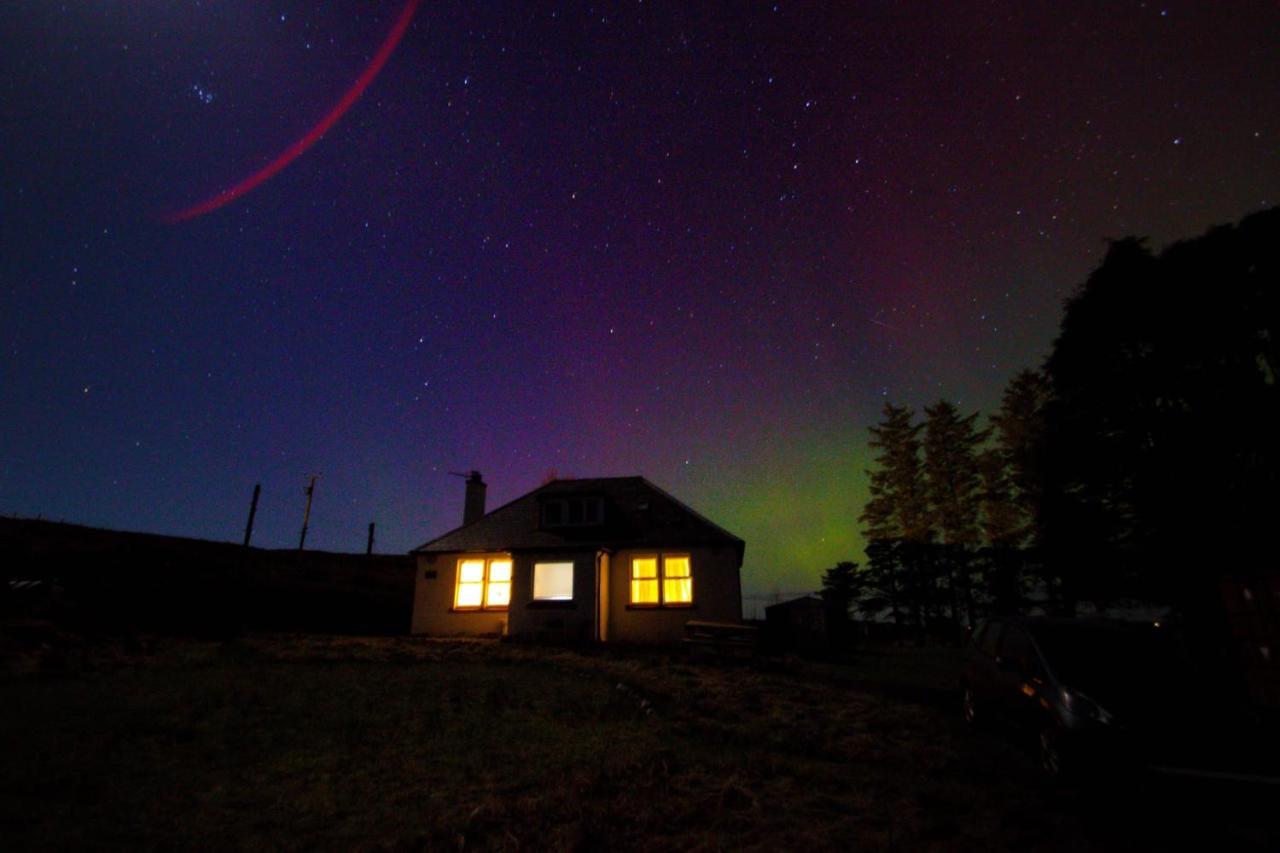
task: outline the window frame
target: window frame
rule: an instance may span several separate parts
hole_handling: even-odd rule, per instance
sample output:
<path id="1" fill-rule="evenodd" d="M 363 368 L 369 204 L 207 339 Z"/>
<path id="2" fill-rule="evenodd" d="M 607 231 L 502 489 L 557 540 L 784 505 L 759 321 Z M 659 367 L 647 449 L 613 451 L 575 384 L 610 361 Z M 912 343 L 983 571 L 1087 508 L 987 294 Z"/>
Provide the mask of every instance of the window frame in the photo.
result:
<path id="1" fill-rule="evenodd" d="M 456 564 L 453 604 L 451 608 L 452 612 L 500 612 L 509 610 L 514 577 L 514 559 L 509 555 L 496 555 L 492 556 L 469 556 L 459 557 Z M 474 563 L 483 562 L 483 579 L 479 582 L 481 586 L 481 603 L 477 605 L 460 605 L 458 601 L 462 583 L 462 567 L 464 563 Z M 507 585 L 507 604 L 489 604 L 491 583 L 503 584 Z M 493 582 L 491 572 L 493 563 L 506 563 L 508 567 L 507 579 Z M 470 580 L 471 584 L 478 583 Z"/>
<path id="2" fill-rule="evenodd" d="M 652 552 L 634 553 L 629 557 L 627 586 L 628 592 L 627 608 L 643 610 L 672 609 L 692 609 L 696 607 L 696 599 L 694 595 L 694 577 L 692 553 L 684 551 L 675 552 Z M 688 574 L 675 578 L 682 580 L 687 578 L 690 588 L 689 601 L 673 601 L 666 600 L 666 563 L 668 559 L 684 559 L 688 567 Z M 634 602 L 635 564 L 637 560 L 655 560 L 657 569 L 655 578 L 644 578 L 640 580 L 653 580 L 657 585 L 657 602 Z"/>
<path id="3" fill-rule="evenodd" d="M 645 609 L 659 609 L 662 605 L 662 583 L 661 554 L 631 554 L 628 565 L 628 595 L 627 604 L 628 608 Z M 653 582 L 656 590 L 655 600 L 651 602 L 636 602 L 635 597 L 635 584 L 637 580 Z M 653 577 L 636 578 L 636 563 L 643 560 L 652 560 L 654 564 L 654 573 Z"/>

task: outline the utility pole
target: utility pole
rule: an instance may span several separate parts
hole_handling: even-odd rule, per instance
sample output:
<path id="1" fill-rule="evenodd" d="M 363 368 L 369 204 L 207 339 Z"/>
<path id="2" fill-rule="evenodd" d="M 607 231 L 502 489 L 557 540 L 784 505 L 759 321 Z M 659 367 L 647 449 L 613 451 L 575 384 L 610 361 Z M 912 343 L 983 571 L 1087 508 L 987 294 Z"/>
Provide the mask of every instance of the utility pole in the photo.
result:
<path id="1" fill-rule="evenodd" d="M 309 483 L 305 490 L 306 498 L 306 504 L 300 538 L 299 545 L 299 551 L 303 550 L 307 533 L 314 489 L 319 475 L 310 475 Z"/>
<path id="2" fill-rule="evenodd" d="M 367 542 L 366 555 L 371 555 L 373 550 L 375 527 L 375 523 L 370 521 L 368 528 L 368 537 Z"/>
<path id="3" fill-rule="evenodd" d="M 261 484 L 255 484 L 252 496 L 250 508 L 244 536 L 244 548 L 249 546 L 253 530 L 256 511 L 261 490 Z"/>

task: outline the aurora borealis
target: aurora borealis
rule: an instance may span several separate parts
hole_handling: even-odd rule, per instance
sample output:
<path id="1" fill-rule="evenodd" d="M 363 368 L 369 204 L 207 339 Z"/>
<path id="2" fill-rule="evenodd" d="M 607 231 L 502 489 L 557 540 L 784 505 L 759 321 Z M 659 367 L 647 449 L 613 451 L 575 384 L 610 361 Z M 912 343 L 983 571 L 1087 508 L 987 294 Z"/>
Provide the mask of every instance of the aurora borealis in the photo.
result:
<path id="1" fill-rule="evenodd" d="M 1139 233 L 1157 247 L 1274 204 L 1280 195 L 1280 7 L 1273 3 L 959 4 L 423 4 L 361 97 L 271 180 L 198 218 L 168 224 L 161 216 L 236 186 L 322 123 L 376 57 L 404 2 L 326 2 L 20 3 L 0 8 L 3 134 L 0 138 L 0 513 L 237 541 L 254 483 L 264 485 L 254 543 L 284 548 L 296 543 L 307 473 L 320 473 L 307 546 L 356 552 L 376 520 L 379 551 L 403 551 L 457 524 L 463 487 L 448 471 L 482 470 L 492 508 L 536 486 L 547 476 L 644 475 L 745 539 L 747 594 L 816 588 L 820 570 L 840 559 L 862 559 L 856 520 L 865 492 L 866 436 L 885 398 L 919 408 L 941 397 L 990 412 L 1010 374 L 1041 359 L 1055 333 L 1062 301 L 1102 257 L 1106 239 Z"/>

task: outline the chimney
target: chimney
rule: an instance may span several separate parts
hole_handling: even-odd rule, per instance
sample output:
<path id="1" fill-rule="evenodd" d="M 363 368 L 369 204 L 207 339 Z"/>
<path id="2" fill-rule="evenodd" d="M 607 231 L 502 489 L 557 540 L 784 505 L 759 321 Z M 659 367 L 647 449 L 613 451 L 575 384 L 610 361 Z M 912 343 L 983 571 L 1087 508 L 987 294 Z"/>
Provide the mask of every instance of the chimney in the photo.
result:
<path id="1" fill-rule="evenodd" d="M 468 525 L 482 518 L 485 514 L 486 491 L 487 487 L 479 471 L 471 470 L 466 480 L 465 487 L 465 496 L 463 524 Z"/>

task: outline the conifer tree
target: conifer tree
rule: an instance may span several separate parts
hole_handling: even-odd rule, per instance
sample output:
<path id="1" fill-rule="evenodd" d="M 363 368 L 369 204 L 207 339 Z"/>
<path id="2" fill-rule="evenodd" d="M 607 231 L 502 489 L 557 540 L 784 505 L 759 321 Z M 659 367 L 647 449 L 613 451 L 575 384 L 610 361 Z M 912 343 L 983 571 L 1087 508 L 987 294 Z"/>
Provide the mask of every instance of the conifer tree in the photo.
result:
<path id="1" fill-rule="evenodd" d="M 850 609 L 854 602 L 859 599 L 865 575 L 858 571 L 858 564 L 850 561 L 842 561 L 824 572 L 821 594 L 826 606 L 828 629 L 835 639 L 845 639 L 849 634 Z"/>
<path id="2" fill-rule="evenodd" d="M 859 518 L 864 527 L 869 563 L 862 573 L 861 582 L 865 597 L 860 606 L 866 611 L 876 603 L 889 608 L 898 625 L 909 612 L 918 628 L 923 629 L 923 590 L 920 583 L 919 551 L 902 547 L 906 543 L 922 545 L 931 540 L 927 501 L 921 471 L 919 434 L 923 425 L 913 423 L 913 412 L 908 408 L 885 403 L 880 424 L 870 428 L 872 435 L 870 446 L 877 451 L 875 469 L 868 472 L 870 480 L 870 498 Z"/>
<path id="3" fill-rule="evenodd" d="M 1046 411 L 1052 394 L 1048 381 L 1041 371 L 1023 370 L 1014 376 L 1005 387 L 1000 408 L 991 419 L 996 444 L 979 460 L 983 481 L 983 533 L 987 544 L 981 555 L 984 575 L 984 587 L 996 612 L 1005 615 L 1016 612 L 1023 604 L 1027 582 L 1033 574 L 1038 574 L 1052 600 L 1058 597 L 1059 580 L 1046 571 L 1038 550 L 1041 539 L 1041 522 L 1046 471 L 1044 457 Z"/>
<path id="4" fill-rule="evenodd" d="M 962 417 L 956 406 L 944 399 L 925 409 L 923 478 L 930 512 L 936 522 L 942 545 L 934 561 L 949 587 L 952 616 L 957 623 L 964 616 L 971 625 L 976 615 L 973 601 L 972 556 L 981 542 L 980 516 L 982 493 L 982 481 L 978 465 L 978 453 L 991 431 L 976 428 L 977 412 Z"/>
<path id="5" fill-rule="evenodd" d="M 1024 370 L 1014 376 L 1005 388 L 999 411 L 991 419 L 995 430 L 996 450 L 1006 471 L 1009 489 L 1009 496 L 1016 519 L 1017 529 L 1007 544 L 1014 548 L 1036 543 L 1045 474 L 1044 466 L 1045 416 L 1051 392 L 1047 378 L 1040 371 Z M 995 538 L 989 537 L 991 544 L 997 544 Z"/>
<path id="6" fill-rule="evenodd" d="M 886 539 L 900 539 L 916 542 L 928 541 L 931 535 L 927 512 L 928 508 L 920 462 L 920 433 L 922 425 L 913 423 L 913 412 L 908 408 L 885 403 L 882 423 L 870 428 L 873 437 L 869 443 L 877 452 L 875 470 L 867 472 L 870 478 L 870 498 L 860 517 L 867 540 Z"/>
<path id="7" fill-rule="evenodd" d="M 995 448 L 988 448 L 978 455 L 978 466 L 982 482 L 981 505 L 981 524 L 985 545 L 977 553 L 976 572 L 982 579 L 982 587 L 989 599 L 991 608 L 998 614 L 1007 616 L 1018 612 L 1024 597 L 1023 584 L 1025 553 L 1019 546 L 1024 528 L 1012 496 L 1009 469 L 1005 462 L 1005 455 Z"/>
<path id="8" fill-rule="evenodd" d="M 981 491 L 981 479 L 976 458 L 990 431 L 976 428 L 977 412 L 963 417 L 952 403 L 941 400 L 933 406 L 926 408 L 923 473 L 929 508 L 934 516 L 941 539 L 946 544 L 974 548 L 980 541 L 979 519 Z"/>
<path id="9" fill-rule="evenodd" d="M 858 609 L 870 618 L 888 609 L 895 625 L 902 626 L 906 620 L 906 611 L 914 610 L 916 624 L 922 623 L 918 596 L 913 603 L 909 600 L 902 556 L 902 540 L 894 538 L 869 539 L 866 549 L 868 564 L 860 573 Z"/>
<path id="10" fill-rule="evenodd" d="M 1044 367 L 1054 393 L 1046 414 L 1046 491 L 1042 514 L 1042 545 L 1063 576 L 1067 602 L 1135 597 L 1172 602 L 1207 619 L 1219 573 L 1270 552 L 1280 481 L 1280 390 L 1276 380 L 1280 359 L 1280 209 L 1270 209 L 1154 253 L 1138 238 L 1113 242 L 1102 262 L 1065 306 L 1061 329 Z"/>
<path id="11" fill-rule="evenodd" d="M 988 547 L 1003 548 L 1015 548 L 1021 543 L 1024 527 L 1019 506 L 1015 503 L 1010 474 L 1005 455 L 997 448 L 986 448 L 977 455 L 977 464 L 980 480 L 980 527 L 983 540 Z"/>

